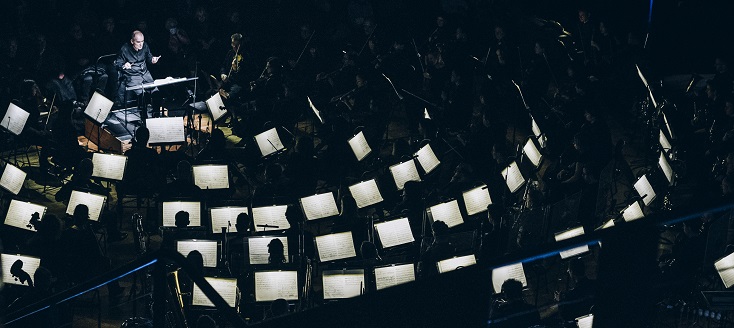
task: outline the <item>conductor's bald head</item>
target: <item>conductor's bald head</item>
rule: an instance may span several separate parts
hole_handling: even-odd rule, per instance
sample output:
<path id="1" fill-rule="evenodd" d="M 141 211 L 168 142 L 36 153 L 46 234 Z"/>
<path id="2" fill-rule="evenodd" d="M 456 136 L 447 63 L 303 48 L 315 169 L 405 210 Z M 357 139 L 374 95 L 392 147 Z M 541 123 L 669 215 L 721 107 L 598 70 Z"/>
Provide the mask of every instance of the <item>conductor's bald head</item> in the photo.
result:
<path id="1" fill-rule="evenodd" d="M 135 51 L 138 51 L 142 49 L 144 44 L 144 36 L 142 32 L 138 30 L 136 30 L 132 32 L 131 37 L 131 43 Z"/>

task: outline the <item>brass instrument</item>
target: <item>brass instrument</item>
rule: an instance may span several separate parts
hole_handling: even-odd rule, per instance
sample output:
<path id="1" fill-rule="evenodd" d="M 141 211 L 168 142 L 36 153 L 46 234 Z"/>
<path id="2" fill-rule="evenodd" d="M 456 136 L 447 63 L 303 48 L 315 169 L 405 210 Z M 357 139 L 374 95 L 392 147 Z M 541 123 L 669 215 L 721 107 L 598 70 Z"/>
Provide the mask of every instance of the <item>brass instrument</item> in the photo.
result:
<path id="1" fill-rule="evenodd" d="M 185 302 L 184 304 L 183 296 L 189 294 L 182 292 L 181 286 L 179 282 L 178 269 L 168 274 L 169 300 L 168 301 L 169 305 L 166 314 L 168 324 L 172 327 L 180 327 L 187 328 L 188 326 L 184 309 Z"/>

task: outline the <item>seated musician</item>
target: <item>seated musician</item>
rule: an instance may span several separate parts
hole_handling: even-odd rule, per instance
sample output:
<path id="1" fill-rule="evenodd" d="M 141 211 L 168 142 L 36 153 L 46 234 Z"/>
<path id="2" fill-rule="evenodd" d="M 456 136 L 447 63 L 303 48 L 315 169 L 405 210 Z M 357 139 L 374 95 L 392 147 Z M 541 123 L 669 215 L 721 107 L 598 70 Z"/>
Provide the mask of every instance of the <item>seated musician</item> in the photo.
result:
<path id="1" fill-rule="evenodd" d="M 150 49 L 144 41 L 144 36 L 141 31 L 136 30 L 132 33 L 130 42 L 122 46 L 114 63 L 121 73 L 122 84 L 118 92 L 118 102 L 122 103 L 125 99 L 126 88 L 138 86 L 154 82 L 151 74 L 147 66 L 149 64 L 156 64 L 161 56 L 152 56 Z M 158 88 L 150 90 L 152 105 L 153 109 L 159 108 L 161 99 L 157 94 Z M 143 93 L 144 89 L 137 89 L 132 91 L 139 97 Z M 147 110 L 141 110 L 141 119 L 147 117 Z M 153 117 L 157 116 L 154 110 Z"/>

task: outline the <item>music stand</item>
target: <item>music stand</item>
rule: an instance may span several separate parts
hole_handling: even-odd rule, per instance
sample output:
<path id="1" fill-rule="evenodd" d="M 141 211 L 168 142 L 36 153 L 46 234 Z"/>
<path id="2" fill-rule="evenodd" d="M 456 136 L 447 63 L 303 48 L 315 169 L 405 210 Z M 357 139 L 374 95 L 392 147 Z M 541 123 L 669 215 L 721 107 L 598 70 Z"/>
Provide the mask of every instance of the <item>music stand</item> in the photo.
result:
<path id="1" fill-rule="evenodd" d="M 507 186 L 511 193 L 514 193 L 520 189 L 524 185 L 526 181 L 521 172 L 516 161 L 513 161 L 512 163 L 502 170 L 502 176 L 503 176 Z"/>
<path id="2" fill-rule="evenodd" d="M 307 96 L 307 101 L 308 99 L 309 106 L 313 112 L 322 124 L 324 124 L 324 121 L 320 114 L 320 112 L 315 106 L 309 96 Z"/>
<path id="3" fill-rule="evenodd" d="M 470 254 L 468 255 L 455 257 L 438 261 L 436 264 L 439 273 L 444 273 L 456 270 L 462 268 L 477 264 L 475 254 Z"/>
<path id="4" fill-rule="evenodd" d="M 533 139 L 529 137 L 526 142 L 523 148 L 523 152 L 535 167 L 538 168 L 543 160 L 543 156 L 537 148 Z"/>
<path id="5" fill-rule="evenodd" d="M 27 120 L 30 114 L 18 106 L 12 103 L 10 103 L 6 112 L 3 118 L 0 122 L 0 126 L 12 134 L 17 136 L 21 134 L 27 122 Z"/>
<path id="6" fill-rule="evenodd" d="M 506 280 L 510 279 L 514 279 L 520 281 L 525 288 L 527 285 L 527 279 L 524 271 L 523 262 L 512 264 L 505 266 L 492 269 L 492 282 L 495 294 L 501 293 L 501 289 L 502 285 Z"/>
<path id="7" fill-rule="evenodd" d="M 33 285 L 34 275 L 40 264 L 40 258 L 24 255 L 16 254 L 16 255 L 2 253 L 4 254 L 0 254 L 0 261 L 2 264 L 2 282 L 6 284 L 10 284 L 22 286 L 29 286 Z"/>
<path id="8" fill-rule="evenodd" d="M 558 232 L 554 234 L 554 238 L 556 242 L 557 242 L 575 237 L 580 236 L 584 234 L 584 229 L 581 225 L 577 227 L 571 228 L 564 231 Z M 588 245 L 582 246 L 559 252 L 561 259 L 565 259 L 579 255 L 589 251 Z"/>
<path id="9" fill-rule="evenodd" d="M 364 291 L 365 284 L 364 269 L 355 269 L 345 270 L 326 270 L 322 271 L 322 282 L 324 295 L 323 296 L 324 300 L 339 299 L 351 298 L 362 295 Z"/>
<path id="10" fill-rule="evenodd" d="M 367 141 L 362 131 L 359 131 L 354 137 L 348 139 L 348 143 L 355 156 L 357 161 L 361 161 L 369 155 L 372 151 L 372 150 Z"/>
<path id="11" fill-rule="evenodd" d="M 287 301 L 296 301 L 299 299 L 298 278 L 298 271 L 292 270 L 294 271 L 256 271 L 254 275 L 255 285 L 255 302 L 271 302 L 277 299 L 284 299 Z"/>
<path id="12" fill-rule="evenodd" d="M 329 262 L 343 259 L 352 258 L 357 256 L 351 231 L 335 233 L 315 237 L 315 241 L 318 255 L 320 262 Z"/>
<path id="13" fill-rule="evenodd" d="M 646 174 L 640 177 L 633 185 L 634 188 L 643 200 L 645 206 L 649 206 L 650 203 L 655 200 L 657 196 L 653 188 L 648 179 Z"/>
<path id="14" fill-rule="evenodd" d="M 123 180 L 124 175 L 128 158 L 124 155 L 93 153 L 92 161 L 93 165 L 93 169 L 92 176 L 113 181 L 119 181 Z"/>
<path id="15" fill-rule="evenodd" d="M 414 155 L 420 165 L 425 173 L 428 174 L 434 170 L 441 162 L 437 157 L 431 147 L 430 144 L 426 144 L 417 151 Z"/>
<path id="16" fill-rule="evenodd" d="M 201 226 L 201 202 L 197 201 L 164 201 L 162 205 L 162 221 L 164 227 L 175 227 L 175 216 L 177 212 L 182 211 L 188 212 L 190 221 L 189 227 L 194 227 Z"/>
<path id="17" fill-rule="evenodd" d="M 24 171 L 9 163 L 6 164 L 1 177 L 0 178 L 0 187 L 17 196 L 24 184 L 27 175 Z"/>
<path id="18" fill-rule="evenodd" d="M 305 217 L 308 221 L 339 215 L 339 210 L 338 208 L 332 192 L 323 193 L 301 198 L 299 200 L 300 205 Z"/>
<path id="19" fill-rule="evenodd" d="M 204 278 L 227 303 L 231 307 L 236 307 L 239 299 L 239 290 L 237 286 L 237 278 L 228 278 L 206 277 Z M 194 285 L 192 295 L 192 306 L 212 307 L 216 307 L 201 290 L 197 285 Z"/>
<path id="20" fill-rule="evenodd" d="M 98 151 L 101 150 L 101 134 L 100 130 L 103 129 L 104 122 L 106 121 L 113 106 L 114 102 L 105 97 L 97 91 L 95 91 L 88 103 L 84 111 L 85 116 L 96 126 L 97 134 L 95 143 L 97 146 Z M 123 128 L 127 129 L 126 123 Z"/>
<path id="21" fill-rule="evenodd" d="M 624 221 L 628 222 L 636 220 L 644 217 L 645 216 L 639 201 L 635 200 L 635 201 L 626 207 L 621 213 Z"/>
<path id="22" fill-rule="evenodd" d="M 492 204 L 492 200 L 487 185 L 482 185 L 463 192 L 462 195 L 466 211 L 469 216 L 481 213 L 487 210 L 488 206 Z"/>
<path id="23" fill-rule="evenodd" d="M 669 140 L 662 129 L 659 130 L 659 135 L 658 140 L 661 147 L 663 151 L 667 153 L 671 153 L 673 147 Z"/>
<path id="24" fill-rule="evenodd" d="M 206 100 L 206 105 L 212 117 L 212 121 L 216 123 L 219 119 L 225 116 L 228 112 L 219 93 L 216 93 Z"/>
<path id="25" fill-rule="evenodd" d="M 658 161 L 658 165 L 665 177 L 668 182 L 668 186 L 673 186 L 675 183 L 675 173 L 664 151 L 661 151 L 659 157 Z"/>
<path id="26" fill-rule="evenodd" d="M 290 228 L 290 225 L 285 215 L 288 205 L 271 205 L 273 206 L 255 207 L 252 208 L 252 217 L 256 232 L 260 228 L 262 229 L 258 232 L 277 230 L 285 230 Z"/>
<path id="27" fill-rule="evenodd" d="M 464 223 L 463 217 L 460 210 L 457 200 L 452 200 L 447 202 L 441 203 L 430 207 L 425 210 L 429 218 L 433 221 L 443 221 L 450 228 Z"/>
<path id="28" fill-rule="evenodd" d="M 377 232 L 382 249 L 413 243 L 415 241 L 408 218 L 403 217 L 374 224 L 374 227 Z"/>
<path id="29" fill-rule="evenodd" d="M 734 253 L 727 255 L 713 263 L 724 285 L 727 289 L 734 285 Z"/>
<path id="30" fill-rule="evenodd" d="M 230 189 L 229 178 L 229 172 L 228 165 L 224 164 L 208 164 L 206 165 L 193 165 L 192 169 L 194 184 L 203 190 L 226 189 Z"/>
<path id="31" fill-rule="evenodd" d="M 218 242 L 215 240 L 204 240 L 191 239 L 187 240 L 176 240 L 176 248 L 177 252 L 186 257 L 193 251 L 197 251 L 200 252 L 203 258 L 203 266 L 206 268 L 216 268 L 218 259 Z"/>
<path id="32" fill-rule="evenodd" d="M 532 115 L 533 114 L 530 115 L 531 119 L 531 129 L 533 133 L 533 134 L 537 139 L 541 148 L 545 148 L 547 144 L 547 139 L 544 133 L 540 130 L 539 126 Z"/>
<path id="33" fill-rule="evenodd" d="M 146 125 L 150 132 L 149 144 L 154 145 L 179 144 L 185 143 L 186 139 L 185 131 L 184 118 L 182 117 L 164 117 L 162 118 L 150 118 L 146 120 Z"/>
<path id="34" fill-rule="evenodd" d="M 67 205 L 66 214 L 73 215 L 77 205 L 82 204 L 88 207 L 89 220 L 98 222 L 106 203 L 106 196 L 75 190 L 73 190 Z"/>
<path id="35" fill-rule="evenodd" d="M 280 138 L 276 128 L 272 128 L 257 135 L 254 137 L 263 158 L 269 155 L 283 151 L 285 148 Z"/>
<path id="36" fill-rule="evenodd" d="M 576 318 L 575 319 L 576 326 L 579 328 L 592 328 L 593 326 L 593 321 L 594 315 L 592 314 L 587 314 L 587 315 Z"/>
<path id="37" fill-rule="evenodd" d="M 398 285 L 415 281 L 415 268 L 413 263 L 406 263 L 402 264 L 392 264 L 385 266 L 374 267 L 376 290 L 380 290 Z"/>
<path id="38" fill-rule="evenodd" d="M 380 203 L 384 200 L 380 192 L 376 179 L 373 178 L 369 180 L 363 181 L 352 185 L 348 187 L 350 193 L 355 200 L 359 209 L 363 208 Z"/>
<path id="39" fill-rule="evenodd" d="M 247 237 L 248 257 L 250 265 L 265 265 L 269 264 L 269 259 L 268 244 L 274 239 L 279 239 L 283 245 L 284 249 L 284 255 L 286 263 L 289 263 L 288 240 L 287 236 L 283 235 L 276 236 L 275 234 L 270 236 L 257 236 Z"/>
<path id="40" fill-rule="evenodd" d="M 390 166 L 389 168 L 394 180 L 398 190 L 403 190 L 404 186 L 407 181 L 422 181 L 419 174 L 414 160 L 412 159 Z"/>
<path id="41" fill-rule="evenodd" d="M 214 234 L 222 233 L 222 228 L 227 228 L 228 232 L 237 233 L 236 222 L 238 214 L 244 213 L 249 214 L 249 209 L 246 207 L 212 207 L 214 208 L 209 208 L 212 232 Z"/>
<path id="42" fill-rule="evenodd" d="M 25 202 L 13 199 L 11 201 L 6 214 L 4 224 L 10 226 L 34 232 L 36 231 L 34 227 L 30 222 L 32 214 L 38 212 L 41 219 L 42 219 L 46 213 L 47 207 L 29 202 Z"/>

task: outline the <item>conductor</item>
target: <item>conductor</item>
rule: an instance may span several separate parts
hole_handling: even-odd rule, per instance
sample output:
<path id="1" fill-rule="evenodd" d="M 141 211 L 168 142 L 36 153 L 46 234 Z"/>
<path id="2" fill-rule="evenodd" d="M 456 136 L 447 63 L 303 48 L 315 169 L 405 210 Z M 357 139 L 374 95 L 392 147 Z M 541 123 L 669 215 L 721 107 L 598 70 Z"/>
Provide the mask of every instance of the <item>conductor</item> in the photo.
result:
<path id="1" fill-rule="evenodd" d="M 130 43 L 126 43 L 122 46 L 114 63 L 120 72 L 121 82 L 124 86 L 119 88 L 118 95 L 118 102 L 123 103 L 125 96 L 126 88 L 132 87 L 154 82 L 152 76 L 147 67 L 147 64 L 156 64 L 161 56 L 152 56 L 150 49 L 144 41 L 144 36 L 141 31 L 137 30 L 132 32 Z M 150 92 L 150 103 L 153 109 L 158 109 L 160 105 L 160 98 L 157 94 L 158 89 L 154 87 Z M 138 96 L 148 97 L 147 93 L 143 94 L 145 90 L 141 89 L 131 90 Z M 141 118 L 144 119 L 148 116 L 146 108 L 141 108 Z M 139 98 L 139 107 L 149 102 L 145 99 Z M 157 111 L 153 110 L 154 117 L 157 116 Z"/>

